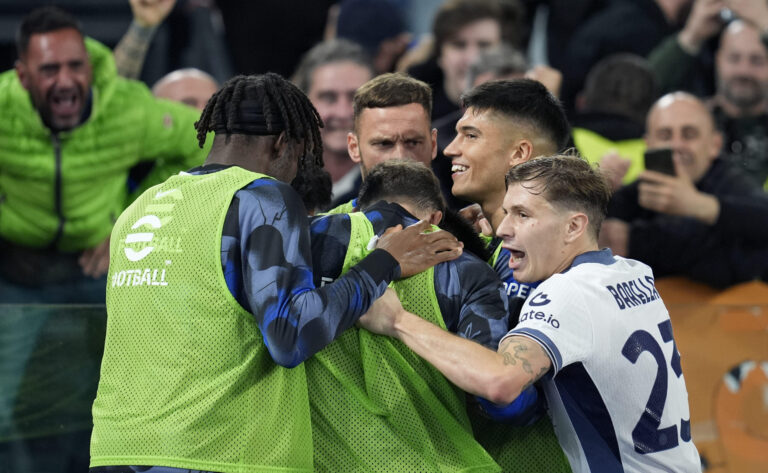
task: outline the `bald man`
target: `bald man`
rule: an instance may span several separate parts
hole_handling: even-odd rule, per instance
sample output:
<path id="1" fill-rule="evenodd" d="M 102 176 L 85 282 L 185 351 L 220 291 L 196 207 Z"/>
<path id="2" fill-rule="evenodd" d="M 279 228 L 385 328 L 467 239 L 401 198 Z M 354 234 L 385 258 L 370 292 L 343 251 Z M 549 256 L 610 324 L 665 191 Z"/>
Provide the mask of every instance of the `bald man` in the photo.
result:
<path id="1" fill-rule="evenodd" d="M 643 261 L 652 267 L 656 276 L 682 274 L 718 287 L 768 276 L 768 196 L 736 166 L 721 158 L 722 135 L 716 128 L 712 114 L 701 100 L 687 93 L 677 92 L 663 96 L 652 107 L 647 117 L 645 141 L 649 149 L 670 148 L 673 153 L 675 176 L 647 170 L 640 174 L 638 181 L 618 190 L 611 200 L 608 216 L 601 233 L 601 244 L 612 248 L 614 253 Z"/>
<path id="2" fill-rule="evenodd" d="M 193 68 L 187 68 L 173 71 L 164 76 L 156 82 L 152 89 L 152 93 L 157 97 L 184 103 L 202 111 L 211 96 L 218 90 L 219 86 L 216 80 L 210 75 L 203 71 Z"/>
<path id="3" fill-rule="evenodd" d="M 768 22 L 768 2 L 761 0 L 696 0 L 684 28 L 676 35 L 659 45 L 649 56 L 662 91 L 689 90 L 703 95 L 711 93 L 714 82 L 715 94 L 708 102 L 717 126 L 724 134 L 723 158 L 730 160 L 742 168 L 754 180 L 768 190 L 768 134 Z M 714 56 L 708 47 L 719 33 L 721 38 Z M 730 12 L 737 20 L 724 23 L 722 11 Z"/>

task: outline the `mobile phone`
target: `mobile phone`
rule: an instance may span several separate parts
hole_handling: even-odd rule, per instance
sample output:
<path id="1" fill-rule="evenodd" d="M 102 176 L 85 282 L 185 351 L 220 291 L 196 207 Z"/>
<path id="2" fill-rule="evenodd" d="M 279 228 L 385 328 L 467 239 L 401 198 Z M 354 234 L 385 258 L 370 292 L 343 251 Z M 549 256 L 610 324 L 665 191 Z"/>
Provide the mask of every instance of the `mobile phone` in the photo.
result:
<path id="1" fill-rule="evenodd" d="M 645 169 L 654 171 L 674 176 L 676 175 L 673 159 L 673 150 L 666 148 L 662 148 L 660 149 L 655 149 L 647 150 L 644 154 Z"/>

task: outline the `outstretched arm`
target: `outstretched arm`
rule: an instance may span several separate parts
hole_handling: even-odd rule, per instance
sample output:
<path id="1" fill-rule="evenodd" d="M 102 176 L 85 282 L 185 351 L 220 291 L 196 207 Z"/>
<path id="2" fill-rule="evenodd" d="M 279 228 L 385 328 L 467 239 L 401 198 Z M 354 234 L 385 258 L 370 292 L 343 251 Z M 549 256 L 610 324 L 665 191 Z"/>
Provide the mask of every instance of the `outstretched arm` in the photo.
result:
<path id="1" fill-rule="evenodd" d="M 431 227 L 426 222 L 382 236 L 379 247 L 337 280 L 320 288 L 314 286 L 308 221 L 299 197 L 288 185 L 269 179 L 260 179 L 236 194 L 222 237 L 225 280 L 236 299 L 254 315 L 268 350 L 276 363 L 289 367 L 295 366 L 323 348 L 354 323 L 385 290 L 388 283 L 394 279 L 421 271 L 432 265 L 458 257 L 461 252 L 459 243 L 445 232 L 422 233 Z"/>
<path id="2" fill-rule="evenodd" d="M 146 55 L 158 25 L 166 18 L 172 9 L 176 0 L 129 0 L 133 15 L 133 19 L 127 31 L 113 51 L 119 76 L 131 79 L 136 79 L 140 76 Z"/>
<path id="3" fill-rule="evenodd" d="M 494 352 L 474 342 L 460 338 L 403 309 L 393 290 L 388 292 L 376 301 L 367 314 L 360 319 L 360 325 L 373 332 L 397 338 L 434 366 L 454 384 L 468 393 L 474 394 L 497 404 L 509 404 L 526 388 L 531 385 L 550 369 L 551 361 L 542 347 L 534 341 L 523 336 L 515 335 L 506 337 L 500 344 L 498 352 Z"/>

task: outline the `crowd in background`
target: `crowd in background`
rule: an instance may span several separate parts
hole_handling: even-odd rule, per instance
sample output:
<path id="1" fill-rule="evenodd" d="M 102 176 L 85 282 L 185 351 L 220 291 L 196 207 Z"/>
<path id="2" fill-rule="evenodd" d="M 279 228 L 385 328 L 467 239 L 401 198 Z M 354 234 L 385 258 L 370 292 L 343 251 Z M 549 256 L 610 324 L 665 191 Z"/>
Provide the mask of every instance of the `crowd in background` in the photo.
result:
<path id="1" fill-rule="evenodd" d="M 433 89 L 432 125 L 437 131 L 436 159 L 431 162 L 450 207 L 458 210 L 469 203 L 452 194 L 451 159 L 443 152 L 454 137 L 456 121 L 462 116 L 461 95 L 486 80 L 526 77 L 540 81 L 561 100 L 572 126 L 570 145 L 609 176 L 617 194 L 602 240 L 616 252 L 648 262 L 659 276 L 681 274 L 719 287 L 766 276 L 768 257 L 765 193 L 759 190 L 768 184 L 768 7 L 763 1 L 729 0 L 584 0 L 575 1 L 491 0 L 432 1 L 378 0 L 243 2 L 188 0 L 130 1 L 132 19 L 120 36 L 96 28 L 101 17 L 128 17 L 125 1 L 89 9 L 84 2 L 57 2 L 84 16 L 84 31 L 113 48 L 118 75 L 145 81 L 155 96 L 184 102 L 200 110 L 219 85 L 235 74 L 276 72 L 291 79 L 309 96 L 323 120 L 324 165 L 333 187 L 331 201 L 318 203 L 319 211 L 354 198 L 362 180 L 357 157 L 349 155 L 347 135 L 353 126 L 352 98 L 356 89 L 379 73 L 399 71 L 428 83 Z M 648 111 L 659 97 L 672 91 L 686 91 L 701 99 L 713 123 L 711 131 L 705 123 L 694 138 L 686 125 L 656 133 Z M 39 247 L 66 253 L 91 251 L 105 256 L 105 248 L 94 245 L 106 235 L 107 227 L 67 244 L 43 235 L 38 241 L 14 230 L 0 230 L 0 240 L 8 253 Z M 677 179 L 655 179 L 654 203 L 642 183 L 636 191 L 622 190 L 644 176 L 644 151 L 649 148 L 673 148 L 679 165 Z M 4 258 L 5 280 L 27 289 L 41 272 L 26 260 L 41 257 L 22 251 L 23 257 Z M 153 163 L 162 153 L 147 149 L 129 168 L 128 192 L 141 190 L 140 182 L 159 171 Z M 81 265 L 88 277 L 102 275 L 106 267 L 96 258 Z M 92 42 L 91 61 L 108 52 L 98 42 Z M 5 183 L 5 206 L 13 205 L 12 183 Z M 70 257 L 61 278 L 70 279 L 75 271 Z M 117 209 L 126 202 L 99 194 Z M 7 6 L 10 12 L 32 9 L 26 6 Z M 98 86 L 98 69 L 94 68 L 94 86 Z M 709 215 L 699 215 L 708 203 Z M 321 187 L 329 178 L 320 174 Z"/>
<path id="2" fill-rule="evenodd" d="M 239 117 L 226 116 L 227 104 L 243 102 L 249 79 L 235 76 L 274 72 L 290 80 L 309 99 L 315 111 L 285 102 L 279 107 L 299 123 L 315 114 L 324 122 L 318 136 L 303 137 L 303 151 L 280 142 L 290 153 L 303 153 L 294 186 L 308 214 L 363 210 L 379 232 L 390 209 L 357 199 L 373 187 L 371 175 L 401 172 L 376 166 L 393 158 L 408 158 L 432 168 L 436 182 L 428 172 L 410 193 L 438 186 L 443 199 L 430 210 L 444 214 L 461 211 L 472 218 L 488 242 L 502 220 L 503 175 L 516 163 L 573 149 L 606 176 L 613 193 L 598 235 L 600 246 L 649 265 L 657 277 L 678 275 L 719 288 L 768 276 L 768 0 L 290 0 L 249 2 L 222 0 L 130 0 L 53 2 L 78 19 L 87 38 L 83 44 L 73 19 L 48 10 L 27 16 L 40 2 L 0 1 L 14 30 L 25 20 L 15 37 L 0 37 L 0 111 L 0 303 L 104 303 L 104 286 L 163 286 L 165 272 L 114 273 L 107 282 L 111 250 L 139 262 L 149 244 L 181 254 L 180 240 L 154 239 L 151 233 L 130 233 L 110 243 L 112 228 L 125 208 L 146 190 L 180 171 L 195 169 L 214 154 L 208 133 L 229 133 Z M 513 327 L 527 294 L 535 288 L 502 276 L 509 259 L 501 261 L 480 243 L 475 254 L 500 273 L 488 276 L 519 302 L 499 333 Z M 331 266 L 332 281 L 347 261 L 327 239 L 314 239 L 333 218 L 312 226 L 313 267 Z M 481 149 L 471 143 L 488 115 L 501 135 Z M 437 292 L 443 319 L 456 295 Z M 387 87 L 411 93 L 406 101 L 393 103 Z M 231 292 L 243 307 L 249 307 L 248 289 Z M 452 332 L 472 332 L 458 315 Z M 343 216 L 335 229 L 345 238 L 349 222 Z M 504 104 L 483 104 L 487 97 L 504 97 Z M 161 227 L 159 219 L 131 227 Z M 250 149 L 228 140 L 225 145 L 237 151 Z M 274 135 L 272 128 L 244 134 Z M 280 79 L 269 74 L 263 82 L 281 84 Z M 138 242 L 146 244 L 141 252 L 126 245 Z M 391 134 L 392 122 L 408 132 Z M 444 264 L 435 276 L 454 270 Z M 474 107 L 487 113 L 464 113 Z"/>

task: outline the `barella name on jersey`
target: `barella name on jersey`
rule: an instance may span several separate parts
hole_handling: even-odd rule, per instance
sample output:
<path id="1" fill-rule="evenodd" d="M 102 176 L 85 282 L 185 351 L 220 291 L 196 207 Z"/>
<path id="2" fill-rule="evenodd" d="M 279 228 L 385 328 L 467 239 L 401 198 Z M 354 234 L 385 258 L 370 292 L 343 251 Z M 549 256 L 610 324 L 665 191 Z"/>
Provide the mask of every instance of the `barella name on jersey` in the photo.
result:
<path id="1" fill-rule="evenodd" d="M 619 308 L 622 310 L 629 307 L 633 307 L 645 304 L 659 299 L 660 297 L 654 285 L 654 278 L 645 275 L 643 283 L 643 278 L 638 278 L 633 280 L 621 282 L 614 285 L 607 285 L 606 288 L 614 298 Z"/>

